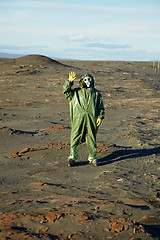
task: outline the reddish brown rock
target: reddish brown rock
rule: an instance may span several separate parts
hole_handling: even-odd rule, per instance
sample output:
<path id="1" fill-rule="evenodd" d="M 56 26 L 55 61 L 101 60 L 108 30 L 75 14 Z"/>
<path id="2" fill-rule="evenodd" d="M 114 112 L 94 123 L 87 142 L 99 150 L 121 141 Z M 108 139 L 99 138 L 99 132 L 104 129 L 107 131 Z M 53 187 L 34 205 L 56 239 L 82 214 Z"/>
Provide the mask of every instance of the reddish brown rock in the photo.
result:
<path id="1" fill-rule="evenodd" d="M 19 155 L 19 152 L 15 150 L 12 154 L 13 158 L 21 157 Z"/>
<path id="2" fill-rule="evenodd" d="M 62 130 L 69 129 L 69 126 L 65 125 L 59 125 L 57 126 L 52 126 L 46 129 L 47 130 L 51 130 L 49 129 L 56 130 Z"/>
<path id="3" fill-rule="evenodd" d="M 40 149 L 37 147 L 33 147 L 28 150 L 30 151 L 36 151 Z"/>
<path id="4" fill-rule="evenodd" d="M 117 219 L 118 222 L 122 222 L 123 223 L 127 221 L 127 219 L 125 218 L 121 218 Z"/>
<path id="5" fill-rule="evenodd" d="M 43 182 L 33 182 L 29 184 L 36 187 L 40 187 L 48 185 L 47 184 Z"/>
<path id="6" fill-rule="evenodd" d="M 12 229 L 11 226 L 3 225 L 1 225 L 1 231 L 5 230 L 9 230 Z"/>
<path id="7" fill-rule="evenodd" d="M 30 151 L 28 150 L 31 149 L 27 147 L 25 148 L 18 153 L 22 154 Z"/>
<path id="8" fill-rule="evenodd" d="M 101 66 L 97 63 L 91 63 L 90 66 L 96 67 L 97 66 Z"/>
<path id="9" fill-rule="evenodd" d="M 35 86 L 33 89 L 35 90 L 40 88 L 40 86 Z"/>
<path id="10" fill-rule="evenodd" d="M 0 126 L 0 132 L 2 132 L 2 130 L 8 128 L 6 126 L 2 126 L 1 128 Z"/>
<path id="11" fill-rule="evenodd" d="M 50 221 L 54 222 L 58 219 L 64 215 L 62 213 L 58 211 L 53 211 L 55 212 L 50 212 L 45 215 L 45 218 Z"/>
<path id="12" fill-rule="evenodd" d="M 118 233 L 124 230 L 124 225 L 122 223 L 118 222 L 112 222 L 110 225 L 111 230 L 117 232 Z"/>
<path id="13" fill-rule="evenodd" d="M 116 147 L 116 144 L 109 144 L 108 147 Z"/>

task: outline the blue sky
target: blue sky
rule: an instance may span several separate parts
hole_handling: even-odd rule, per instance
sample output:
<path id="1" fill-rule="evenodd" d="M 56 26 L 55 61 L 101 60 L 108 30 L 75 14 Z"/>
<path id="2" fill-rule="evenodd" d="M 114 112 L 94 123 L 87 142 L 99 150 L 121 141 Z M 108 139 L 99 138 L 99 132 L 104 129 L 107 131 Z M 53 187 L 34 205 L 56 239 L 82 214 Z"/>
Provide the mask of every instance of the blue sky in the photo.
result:
<path id="1" fill-rule="evenodd" d="M 160 0 L 136 0 L 132 1 L 124 0 L 84 0 L 59 0 L 55 1 L 49 0 L 0 0 L 0 52 L 25 55 L 30 54 L 42 54 L 54 58 L 64 58 L 83 60 L 140 60 L 145 61 L 160 60 Z"/>

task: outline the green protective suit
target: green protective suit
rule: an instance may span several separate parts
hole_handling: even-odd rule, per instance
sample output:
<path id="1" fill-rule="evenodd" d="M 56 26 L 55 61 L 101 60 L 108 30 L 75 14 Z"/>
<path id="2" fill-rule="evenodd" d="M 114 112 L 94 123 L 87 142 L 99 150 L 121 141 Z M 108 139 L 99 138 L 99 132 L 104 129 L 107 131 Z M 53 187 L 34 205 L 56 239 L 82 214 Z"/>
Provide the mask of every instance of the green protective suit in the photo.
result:
<path id="1" fill-rule="evenodd" d="M 64 83 L 63 88 L 63 92 L 66 98 L 70 103 L 70 109 L 71 127 L 72 127 L 71 131 L 70 154 L 69 159 L 76 160 L 78 156 L 78 152 L 80 143 L 86 141 L 88 147 L 89 155 L 88 161 L 96 160 L 96 152 L 97 148 L 96 141 L 96 136 L 98 128 L 96 124 L 97 118 L 104 119 L 104 107 L 102 97 L 99 91 L 94 88 L 94 81 L 93 77 L 89 74 L 85 74 L 84 76 L 91 76 L 92 78 L 91 87 L 88 88 L 83 86 L 83 76 L 80 82 L 80 88 L 76 88 L 72 89 L 73 83 L 68 80 Z"/>

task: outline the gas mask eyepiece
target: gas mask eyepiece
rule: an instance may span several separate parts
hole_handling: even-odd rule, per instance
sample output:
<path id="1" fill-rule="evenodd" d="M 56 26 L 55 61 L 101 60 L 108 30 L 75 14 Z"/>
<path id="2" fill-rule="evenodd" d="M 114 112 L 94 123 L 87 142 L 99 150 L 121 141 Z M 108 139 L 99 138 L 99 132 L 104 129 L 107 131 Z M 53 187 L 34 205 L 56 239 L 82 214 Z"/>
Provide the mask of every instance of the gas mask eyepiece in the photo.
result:
<path id="1" fill-rule="evenodd" d="M 91 81 L 93 80 L 89 77 L 85 77 L 83 80 L 87 87 L 88 89 L 91 85 Z"/>

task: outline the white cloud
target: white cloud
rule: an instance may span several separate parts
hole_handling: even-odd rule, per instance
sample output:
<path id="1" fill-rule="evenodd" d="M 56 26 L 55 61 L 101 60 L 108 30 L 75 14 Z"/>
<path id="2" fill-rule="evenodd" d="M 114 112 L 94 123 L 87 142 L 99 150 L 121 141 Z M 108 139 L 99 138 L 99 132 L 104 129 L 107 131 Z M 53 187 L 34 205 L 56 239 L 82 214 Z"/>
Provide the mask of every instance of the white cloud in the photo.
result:
<path id="1" fill-rule="evenodd" d="M 69 40 L 74 41 L 83 41 L 87 39 L 85 36 L 79 35 L 81 36 L 71 36 L 69 39 Z"/>
<path id="2" fill-rule="evenodd" d="M 16 18 L 18 20 L 27 20 L 31 18 L 31 15 L 23 11 L 21 11 L 13 10 L 15 11 L 11 10 L 13 11 L 10 10 L 8 14 L 14 18 Z"/>
<path id="3" fill-rule="evenodd" d="M 83 35 L 65 35 L 58 37 L 62 40 L 70 42 L 81 42 L 89 40 L 89 38 Z"/>

